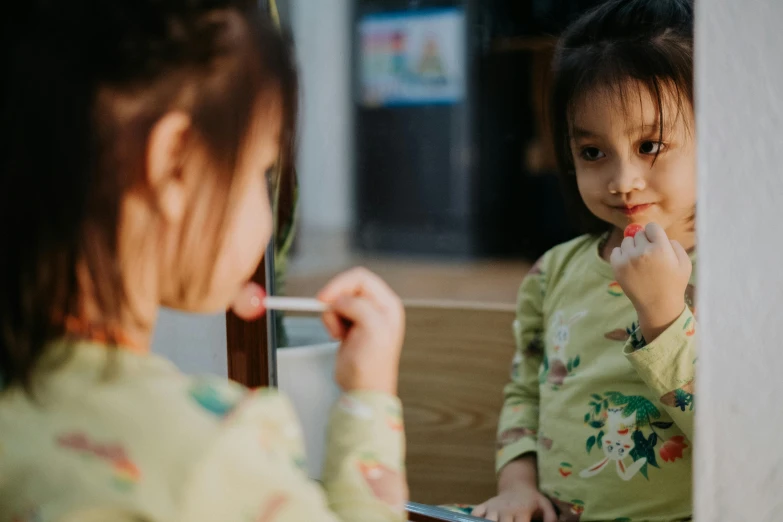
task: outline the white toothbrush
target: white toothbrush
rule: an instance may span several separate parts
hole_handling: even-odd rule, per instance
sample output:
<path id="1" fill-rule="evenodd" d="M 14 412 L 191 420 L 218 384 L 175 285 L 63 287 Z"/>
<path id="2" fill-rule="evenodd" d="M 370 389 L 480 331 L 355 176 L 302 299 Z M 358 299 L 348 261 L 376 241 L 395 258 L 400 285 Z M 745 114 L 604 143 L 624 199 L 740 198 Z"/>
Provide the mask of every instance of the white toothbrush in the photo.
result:
<path id="1" fill-rule="evenodd" d="M 268 296 L 263 299 L 263 307 L 268 310 L 274 310 L 298 312 L 304 312 L 321 313 L 325 312 L 330 308 L 327 304 L 314 298 L 290 297 L 272 296 Z"/>

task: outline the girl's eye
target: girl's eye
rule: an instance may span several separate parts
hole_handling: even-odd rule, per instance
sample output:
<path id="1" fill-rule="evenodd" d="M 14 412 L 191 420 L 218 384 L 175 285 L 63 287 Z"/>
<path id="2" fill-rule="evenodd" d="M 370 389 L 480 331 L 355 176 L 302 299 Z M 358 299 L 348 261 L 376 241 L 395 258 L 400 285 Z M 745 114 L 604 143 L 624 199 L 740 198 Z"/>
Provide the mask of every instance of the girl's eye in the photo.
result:
<path id="1" fill-rule="evenodd" d="M 583 159 L 587 161 L 597 161 L 607 156 L 599 149 L 595 147 L 586 147 L 582 149 L 580 154 Z"/>
<path id="2" fill-rule="evenodd" d="M 278 170 L 275 166 L 268 168 L 264 173 L 264 177 L 268 195 L 272 200 L 276 191 Z"/>
<path id="3" fill-rule="evenodd" d="M 269 183 L 273 183 L 275 178 L 276 170 L 277 169 L 273 166 L 274 167 L 269 167 L 264 173 L 265 178 L 266 178 Z"/>
<path id="4" fill-rule="evenodd" d="M 650 155 L 655 155 L 660 153 L 664 148 L 664 144 L 660 142 L 650 141 L 646 141 L 641 144 L 639 151 L 641 154 Z"/>
<path id="5" fill-rule="evenodd" d="M 268 187 L 271 189 L 275 187 L 277 180 L 277 168 L 274 166 L 267 169 L 264 174 Z"/>

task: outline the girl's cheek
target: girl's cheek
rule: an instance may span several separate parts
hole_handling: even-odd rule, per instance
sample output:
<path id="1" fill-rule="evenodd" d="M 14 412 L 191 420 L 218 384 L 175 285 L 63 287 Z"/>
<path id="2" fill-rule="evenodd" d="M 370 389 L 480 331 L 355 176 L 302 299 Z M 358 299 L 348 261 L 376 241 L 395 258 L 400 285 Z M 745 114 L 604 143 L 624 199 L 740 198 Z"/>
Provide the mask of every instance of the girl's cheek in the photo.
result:
<path id="1" fill-rule="evenodd" d="M 215 310 L 227 307 L 236 298 L 236 294 L 252 277 L 261 261 L 272 232 L 272 215 L 263 193 L 261 196 L 245 197 L 238 201 L 240 208 L 236 209 L 233 220 L 227 228 L 223 243 L 213 277 L 208 307 Z"/>
<path id="2" fill-rule="evenodd" d="M 240 194 L 234 201 L 234 206 L 229 210 L 230 220 L 226 227 L 222 251 L 220 255 L 225 265 L 226 270 L 233 273 L 235 278 L 250 277 L 257 267 L 259 261 L 272 234 L 272 214 L 264 178 L 259 175 L 249 176 L 238 188 Z"/>
<path id="3" fill-rule="evenodd" d="M 256 176 L 258 181 L 252 182 L 241 199 L 243 207 L 239 214 L 238 233 L 234 239 L 240 243 L 235 246 L 245 263 L 253 265 L 250 269 L 254 269 L 263 253 L 271 237 L 273 230 L 273 219 L 271 205 L 264 180 L 261 176 Z"/>
<path id="4" fill-rule="evenodd" d="M 583 169 L 578 173 L 576 174 L 577 178 L 577 185 L 583 200 L 587 203 L 591 200 L 596 198 L 600 191 L 601 181 L 599 176 Z"/>

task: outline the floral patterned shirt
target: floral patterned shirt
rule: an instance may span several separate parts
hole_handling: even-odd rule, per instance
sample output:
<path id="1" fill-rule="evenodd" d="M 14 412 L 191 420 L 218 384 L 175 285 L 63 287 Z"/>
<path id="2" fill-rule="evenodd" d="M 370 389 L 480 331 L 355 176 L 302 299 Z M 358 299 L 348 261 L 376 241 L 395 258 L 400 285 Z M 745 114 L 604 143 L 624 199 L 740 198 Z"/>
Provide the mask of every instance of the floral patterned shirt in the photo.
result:
<path id="1" fill-rule="evenodd" d="M 403 468 L 404 440 L 400 403 L 395 397 L 369 392 L 346 393 L 333 410 L 328 437 L 328 449 L 322 485 L 308 479 L 305 472 L 302 435 L 288 400 L 268 388 L 252 391 L 219 377 L 189 377 L 158 356 L 122 350 L 109 351 L 100 344 L 79 343 L 64 366 L 40 376 L 33 398 L 14 388 L 0 394 L 0 522 L 182 522 L 403 521 L 407 491 Z M 53 346 L 53 353 L 65 347 Z"/>
<path id="2" fill-rule="evenodd" d="M 688 519 L 692 513 L 691 482 L 696 340 L 693 275 L 685 296 L 688 305 L 677 321 L 654 341 L 647 344 L 638 330 L 636 312 L 613 276 L 611 266 L 599 256 L 600 237 L 584 236 L 552 249 L 535 265 L 520 287 L 514 332 L 517 342 L 511 382 L 507 385 L 498 433 L 497 470 L 524 454 L 537 453 L 540 490 L 552 500 L 562 521 L 671 521 Z"/>

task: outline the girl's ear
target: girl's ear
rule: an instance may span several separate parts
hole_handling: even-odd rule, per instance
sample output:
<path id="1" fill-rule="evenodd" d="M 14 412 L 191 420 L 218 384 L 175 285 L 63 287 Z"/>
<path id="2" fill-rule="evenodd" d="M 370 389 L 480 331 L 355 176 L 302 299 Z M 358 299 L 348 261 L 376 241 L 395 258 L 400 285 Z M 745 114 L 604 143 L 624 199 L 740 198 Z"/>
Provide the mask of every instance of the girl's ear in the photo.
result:
<path id="1" fill-rule="evenodd" d="M 191 128 L 191 121 L 189 116 L 182 112 L 176 111 L 165 114 L 153 127 L 148 139 L 146 162 L 146 181 L 151 191 L 157 208 L 168 223 L 179 223 L 185 213 L 187 194 L 185 179 L 183 171 L 186 161 L 187 143 Z"/>

